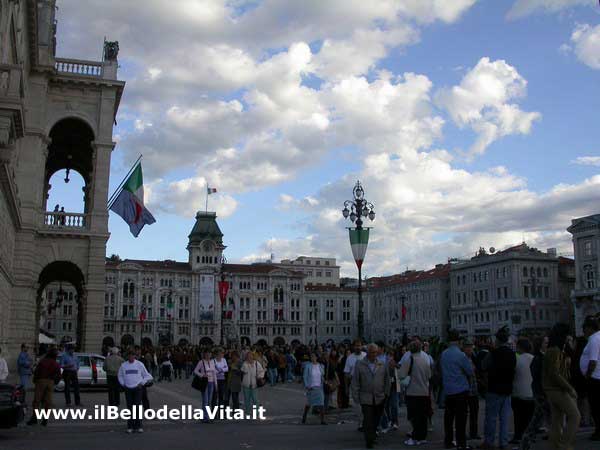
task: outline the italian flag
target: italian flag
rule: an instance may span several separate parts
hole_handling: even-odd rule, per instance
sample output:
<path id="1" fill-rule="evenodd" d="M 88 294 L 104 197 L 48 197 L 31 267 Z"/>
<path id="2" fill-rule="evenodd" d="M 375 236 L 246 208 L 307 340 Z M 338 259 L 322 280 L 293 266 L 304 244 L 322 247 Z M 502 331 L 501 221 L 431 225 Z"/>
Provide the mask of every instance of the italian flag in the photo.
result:
<path id="1" fill-rule="evenodd" d="M 352 251 L 356 264 L 359 269 L 361 268 L 365 257 L 368 244 L 369 234 L 369 229 L 349 229 L 349 234 Z"/>
<path id="2" fill-rule="evenodd" d="M 154 223 L 155 220 L 151 213 L 145 208 L 144 203 L 143 178 L 142 173 L 141 162 L 135 168 L 123 186 L 121 191 L 116 199 L 110 207 L 111 210 L 123 218 L 123 220 L 129 225 L 130 230 L 134 237 L 138 236 L 144 225 Z"/>

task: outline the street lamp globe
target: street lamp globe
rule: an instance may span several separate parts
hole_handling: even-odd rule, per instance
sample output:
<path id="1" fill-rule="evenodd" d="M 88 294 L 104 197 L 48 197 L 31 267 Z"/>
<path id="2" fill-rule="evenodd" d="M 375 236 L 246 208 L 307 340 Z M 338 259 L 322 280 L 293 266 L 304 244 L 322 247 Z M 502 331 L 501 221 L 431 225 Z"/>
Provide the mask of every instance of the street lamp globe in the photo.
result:
<path id="1" fill-rule="evenodd" d="M 374 210 L 371 210 L 368 215 L 369 218 L 372 222 L 375 218 L 375 214 Z"/>
<path id="2" fill-rule="evenodd" d="M 355 212 L 353 210 L 352 213 L 350 215 L 350 220 L 353 222 L 355 222 L 357 218 L 357 216 Z"/>
<path id="3" fill-rule="evenodd" d="M 348 218 L 349 214 L 349 211 L 347 207 L 345 207 L 342 211 L 343 216 L 345 219 Z"/>

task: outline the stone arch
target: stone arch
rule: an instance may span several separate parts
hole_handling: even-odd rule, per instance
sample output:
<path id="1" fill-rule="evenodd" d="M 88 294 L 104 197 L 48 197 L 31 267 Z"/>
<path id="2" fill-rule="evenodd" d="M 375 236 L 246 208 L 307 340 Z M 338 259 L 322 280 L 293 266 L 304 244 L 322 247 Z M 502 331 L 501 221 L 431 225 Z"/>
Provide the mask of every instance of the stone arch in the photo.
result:
<path id="1" fill-rule="evenodd" d="M 153 343 L 151 339 L 148 337 L 143 337 L 141 343 L 142 343 L 142 347 L 144 347 L 148 348 L 153 347 Z"/>
<path id="2" fill-rule="evenodd" d="M 47 311 L 41 311 L 44 290 L 49 284 L 57 282 L 62 288 L 62 283 L 69 284 L 73 286 L 76 292 L 75 296 L 77 317 L 75 331 L 75 343 L 78 348 L 81 348 L 85 329 L 84 314 L 84 309 L 86 298 L 85 279 L 83 273 L 77 264 L 70 261 L 59 260 L 47 264 L 42 268 L 38 277 L 36 300 L 36 325 L 40 323 L 41 316 L 50 311 L 50 309 L 60 307 L 65 299 L 54 298 L 50 301 L 48 298 Z"/>
<path id="3" fill-rule="evenodd" d="M 256 345 L 264 347 L 267 347 L 268 345 L 267 341 L 265 339 L 261 339 L 257 341 Z"/>
<path id="4" fill-rule="evenodd" d="M 78 172 L 84 180 L 83 194 L 84 204 L 84 214 L 91 210 L 91 199 L 89 194 L 93 179 L 94 167 L 94 146 L 95 134 L 93 126 L 89 122 L 78 117 L 66 117 L 55 122 L 48 132 L 49 142 L 45 165 L 43 207 L 48 210 L 47 199 L 51 188 L 50 179 L 57 171 L 64 169 L 68 172 L 72 170 Z"/>
<path id="5" fill-rule="evenodd" d="M 130 347 L 134 345 L 134 339 L 132 335 L 128 334 L 124 334 L 121 338 L 120 342 L 122 347 L 125 348 L 126 348 Z"/>
<path id="6" fill-rule="evenodd" d="M 213 346 L 214 344 L 213 340 L 211 338 L 204 336 L 206 337 L 202 337 L 199 341 L 199 345 L 202 346 Z"/>
<path id="7" fill-rule="evenodd" d="M 283 337 L 279 336 L 276 336 L 273 341 L 273 345 L 278 346 L 284 346 L 285 344 L 285 340 Z"/>
<path id="8" fill-rule="evenodd" d="M 188 339 L 182 338 L 178 340 L 178 346 L 183 347 L 188 345 L 189 343 Z"/>
<path id="9" fill-rule="evenodd" d="M 102 341 L 102 345 L 103 349 L 109 349 L 115 346 L 115 342 L 113 337 L 109 336 L 105 336 Z"/>
<path id="10" fill-rule="evenodd" d="M 247 336 L 243 336 L 240 338 L 240 342 L 242 346 L 249 346 L 251 345 L 251 341 L 249 337 Z"/>
<path id="11" fill-rule="evenodd" d="M 295 339 L 291 341 L 291 345 L 293 346 L 297 346 L 301 344 L 301 342 L 297 339 Z"/>

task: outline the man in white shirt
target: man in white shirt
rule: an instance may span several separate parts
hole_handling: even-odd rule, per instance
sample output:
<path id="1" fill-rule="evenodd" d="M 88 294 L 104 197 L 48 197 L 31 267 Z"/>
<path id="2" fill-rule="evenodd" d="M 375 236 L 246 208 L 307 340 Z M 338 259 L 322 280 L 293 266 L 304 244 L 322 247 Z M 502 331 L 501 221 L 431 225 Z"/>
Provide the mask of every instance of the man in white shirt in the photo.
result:
<path id="1" fill-rule="evenodd" d="M 8 377 L 9 373 L 7 364 L 5 360 L 5 359 L 0 356 L 0 384 L 1 383 L 5 382 Z M 1 356 L 1 348 L 0 350 L 0 354 Z"/>
<path id="2" fill-rule="evenodd" d="M 142 405 L 142 391 L 144 385 L 153 379 L 146 369 L 143 363 L 136 359 L 135 351 L 130 350 L 128 354 L 128 360 L 121 365 L 118 372 L 118 378 L 119 382 L 124 388 L 127 406 L 132 413 L 135 406 Z M 135 419 L 131 418 L 127 420 L 127 432 L 130 433 L 136 431 L 143 434 L 142 421 L 139 417 Z"/>
<path id="3" fill-rule="evenodd" d="M 594 441 L 600 441 L 600 365 L 598 362 L 600 359 L 600 334 L 598 322 L 595 318 L 590 316 L 585 319 L 583 326 L 584 335 L 588 338 L 588 340 L 580 359 L 580 368 L 581 372 L 586 378 L 587 382 L 588 398 L 592 416 L 596 429 L 591 438 Z"/>

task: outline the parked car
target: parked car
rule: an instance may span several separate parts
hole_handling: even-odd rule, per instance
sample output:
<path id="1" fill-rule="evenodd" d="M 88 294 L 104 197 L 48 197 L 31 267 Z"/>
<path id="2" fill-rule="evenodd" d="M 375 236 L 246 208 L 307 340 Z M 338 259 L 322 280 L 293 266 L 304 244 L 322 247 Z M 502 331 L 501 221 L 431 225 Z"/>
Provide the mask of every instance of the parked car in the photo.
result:
<path id="1" fill-rule="evenodd" d="M 80 387 L 88 387 L 92 386 L 96 387 L 107 387 L 107 380 L 106 373 L 104 370 L 104 363 L 105 357 L 101 355 L 92 353 L 74 353 L 74 356 L 78 358 L 79 362 L 78 379 Z M 61 379 L 59 383 L 55 386 L 55 391 L 61 392 L 64 391 L 64 381 Z M 58 361 L 61 359 L 59 354 Z"/>
<path id="2" fill-rule="evenodd" d="M 25 402 L 25 389 L 20 385 L 15 385 L 7 383 L 0 383 L 0 428 L 8 428 L 15 427 L 24 420 L 26 403 Z"/>

